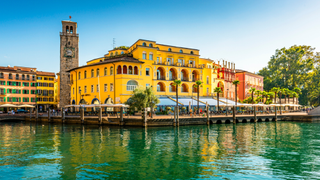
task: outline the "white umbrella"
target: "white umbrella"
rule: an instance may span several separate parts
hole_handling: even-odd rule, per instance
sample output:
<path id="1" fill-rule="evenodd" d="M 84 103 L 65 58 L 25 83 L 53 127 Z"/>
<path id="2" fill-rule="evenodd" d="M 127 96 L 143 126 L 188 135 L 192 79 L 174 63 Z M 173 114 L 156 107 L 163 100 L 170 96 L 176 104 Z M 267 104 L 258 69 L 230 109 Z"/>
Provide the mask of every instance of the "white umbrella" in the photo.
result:
<path id="1" fill-rule="evenodd" d="M 17 105 L 9 104 L 4 104 L 0 105 L 0 107 L 19 107 Z"/>
<path id="2" fill-rule="evenodd" d="M 17 107 L 27 107 L 34 108 L 36 106 L 30 105 L 20 105 Z"/>

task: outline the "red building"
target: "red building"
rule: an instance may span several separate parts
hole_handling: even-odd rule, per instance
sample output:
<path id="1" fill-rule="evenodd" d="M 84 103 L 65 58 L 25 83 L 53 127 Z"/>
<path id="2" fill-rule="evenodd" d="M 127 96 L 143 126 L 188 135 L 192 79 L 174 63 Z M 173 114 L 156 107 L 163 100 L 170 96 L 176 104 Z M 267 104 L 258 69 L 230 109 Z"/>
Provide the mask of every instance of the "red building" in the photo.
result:
<path id="1" fill-rule="evenodd" d="M 253 73 L 242 70 L 238 70 L 237 68 L 236 73 L 236 79 L 240 81 L 240 85 L 238 85 L 238 88 L 237 93 L 238 99 L 243 100 L 252 95 L 249 93 L 249 89 L 252 87 L 257 89 L 255 90 L 259 90 L 263 91 L 263 76 L 258 75 Z"/>
<path id="2" fill-rule="evenodd" d="M 220 95 L 228 99 L 235 100 L 235 88 L 233 84 L 231 83 L 236 79 L 235 72 L 235 64 L 223 60 L 223 64 L 217 70 L 217 78 L 223 80 L 218 83 L 218 87 L 222 88 L 223 93 Z M 224 84 L 222 83 L 223 81 L 224 83 Z"/>

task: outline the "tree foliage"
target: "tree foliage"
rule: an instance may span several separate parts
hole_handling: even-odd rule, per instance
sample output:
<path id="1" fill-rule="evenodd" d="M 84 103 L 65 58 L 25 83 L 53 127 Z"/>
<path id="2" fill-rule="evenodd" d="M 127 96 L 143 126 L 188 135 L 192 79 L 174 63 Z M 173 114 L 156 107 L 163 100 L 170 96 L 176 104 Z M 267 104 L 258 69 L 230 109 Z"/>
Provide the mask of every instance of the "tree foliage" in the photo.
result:
<path id="1" fill-rule="evenodd" d="M 147 87 L 146 89 L 137 88 L 133 91 L 133 95 L 124 103 L 130 106 L 129 109 L 132 111 L 138 110 L 139 112 L 143 108 L 149 107 L 154 108 L 160 101 L 156 95 L 155 94 L 151 87 Z"/>
<path id="2" fill-rule="evenodd" d="M 274 55 L 269 59 L 268 66 L 260 70 L 258 74 L 264 77 L 264 89 L 269 92 L 273 87 L 278 87 L 281 89 L 285 88 L 293 90 L 298 95 L 302 93 L 299 100 L 301 104 L 307 105 L 308 99 L 313 105 L 316 100 L 320 99 L 320 94 L 317 90 L 320 84 L 320 70 L 319 65 L 320 53 L 315 51 L 315 49 L 310 46 L 300 45 L 295 45 L 288 48 L 277 49 Z M 281 91 L 281 96 L 290 95 L 285 91 Z M 298 93 L 293 88 L 297 88 L 301 89 Z"/>

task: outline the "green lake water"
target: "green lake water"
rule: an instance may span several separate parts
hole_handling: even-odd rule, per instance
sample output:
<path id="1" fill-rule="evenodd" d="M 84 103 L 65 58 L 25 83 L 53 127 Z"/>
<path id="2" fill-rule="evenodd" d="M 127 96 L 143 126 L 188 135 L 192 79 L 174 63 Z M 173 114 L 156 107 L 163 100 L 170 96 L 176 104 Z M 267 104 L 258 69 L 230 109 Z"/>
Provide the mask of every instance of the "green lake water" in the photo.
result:
<path id="1" fill-rule="evenodd" d="M 274 122 L 253 123 L 225 124 L 205 126 L 157 127 L 140 128 L 126 127 L 108 127 L 72 125 L 31 123 L 19 122 L 0 122 L 0 179 L 118 179 L 316 179 L 320 178 L 320 123 Z"/>

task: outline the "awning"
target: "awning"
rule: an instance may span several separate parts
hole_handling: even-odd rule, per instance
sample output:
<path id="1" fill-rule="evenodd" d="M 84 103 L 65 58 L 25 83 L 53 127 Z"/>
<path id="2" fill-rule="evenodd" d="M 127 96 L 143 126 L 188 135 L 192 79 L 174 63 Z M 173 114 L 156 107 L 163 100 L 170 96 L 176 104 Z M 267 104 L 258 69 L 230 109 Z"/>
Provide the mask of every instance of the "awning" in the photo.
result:
<path id="1" fill-rule="evenodd" d="M 209 104 L 209 106 L 217 106 L 218 105 L 218 101 L 214 99 L 210 98 L 200 98 L 199 100 L 201 101 Z M 219 102 L 219 107 L 220 105 L 224 105 L 226 104 L 220 101 Z"/>
<path id="2" fill-rule="evenodd" d="M 189 98 L 179 98 L 178 101 L 183 104 L 185 105 L 183 106 L 189 106 L 189 101 L 192 107 L 193 104 L 193 106 L 197 106 L 197 101 L 193 99 Z M 206 106 L 206 104 L 199 102 L 199 106 Z"/>
<path id="3" fill-rule="evenodd" d="M 155 106 L 175 106 L 176 104 L 176 102 L 168 98 L 159 98 L 160 102 L 160 103 Z M 180 102 L 180 99 L 179 100 Z"/>

